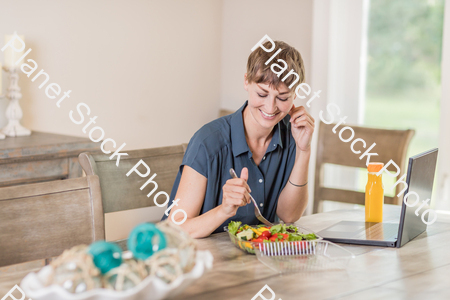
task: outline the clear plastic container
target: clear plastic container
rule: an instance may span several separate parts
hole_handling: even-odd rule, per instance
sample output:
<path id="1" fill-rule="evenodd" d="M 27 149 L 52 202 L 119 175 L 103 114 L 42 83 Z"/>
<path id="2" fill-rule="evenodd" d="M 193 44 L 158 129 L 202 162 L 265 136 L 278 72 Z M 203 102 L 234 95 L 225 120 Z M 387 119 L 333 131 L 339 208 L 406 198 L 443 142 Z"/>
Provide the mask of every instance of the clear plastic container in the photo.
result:
<path id="1" fill-rule="evenodd" d="M 338 269 L 345 269 L 352 258 L 355 258 L 354 254 L 340 246 L 328 241 L 320 240 L 315 240 L 311 241 L 291 242 L 279 242 L 268 244 L 263 244 L 255 250 L 258 259 L 264 264 L 275 271 L 282 273 L 304 271 L 314 271 Z"/>
<path id="2" fill-rule="evenodd" d="M 246 252 L 251 254 L 255 254 L 255 249 L 260 247 L 261 244 L 265 244 L 267 243 L 258 243 L 247 241 L 240 240 L 237 236 L 230 233 L 227 226 L 224 226 L 224 231 L 228 232 L 230 239 L 235 246 L 240 249 Z M 298 233 L 303 234 L 307 234 L 314 233 L 314 232 L 310 230 L 303 227 L 300 227 L 296 226 L 298 230 Z M 306 241 L 301 241 L 299 242 L 272 242 L 266 244 L 268 244 L 294 243 L 302 243 Z M 317 236 L 317 240 L 322 240 L 322 237 L 321 237 L 316 234 L 315 235 Z M 256 229 L 258 227 L 256 226 L 249 226 Z"/>

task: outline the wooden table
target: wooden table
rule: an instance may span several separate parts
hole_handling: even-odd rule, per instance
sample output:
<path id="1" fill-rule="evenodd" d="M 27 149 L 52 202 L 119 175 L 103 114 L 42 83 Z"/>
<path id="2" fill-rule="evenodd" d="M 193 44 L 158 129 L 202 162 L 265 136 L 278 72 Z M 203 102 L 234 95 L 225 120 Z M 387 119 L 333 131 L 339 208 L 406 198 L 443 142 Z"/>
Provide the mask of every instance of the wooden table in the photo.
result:
<path id="1" fill-rule="evenodd" d="M 77 137 L 38 132 L 32 132 L 31 136 L 17 137 L 8 137 L 4 140 L 0 140 L 0 187 L 53 180 L 82 177 L 82 169 L 78 162 L 78 155 L 82 152 L 88 152 L 99 151 L 99 145 L 86 138 Z"/>
<path id="2" fill-rule="evenodd" d="M 306 299 L 310 300 L 324 299 L 450 299 L 450 223 L 450 215 L 439 214 L 437 222 L 428 227 L 428 230 L 401 248 L 387 248 L 368 246 L 342 245 L 357 256 L 349 264 L 347 270 L 339 271 L 305 272 L 286 275 L 279 275 L 258 261 L 256 257 L 245 253 L 231 245 L 227 233 L 217 234 L 198 241 L 200 249 L 209 249 L 215 258 L 213 270 L 199 280 L 176 299 L 215 299 L 250 299 L 267 284 L 276 294 L 275 300 Z M 341 220 L 364 221 L 364 210 L 337 211 L 302 217 L 298 223 L 317 232 Z M 400 207 L 385 205 L 385 221 L 394 221 L 399 219 Z M 270 300 L 270 294 L 265 292 L 266 297 Z M 257 300 L 264 300 L 258 296 Z"/>
<path id="3" fill-rule="evenodd" d="M 313 272 L 304 272 L 280 275 L 260 263 L 254 255 L 246 254 L 232 245 L 226 232 L 198 240 L 199 248 L 211 251 L 214 257 L 213 269 L 178 296 L 176 300 L 187 299 L 250 299 L 267 284 L 276 294 L 275 299 L 385 299 L 450 299 L 450 280 L 448 275 L 450 271 L 450 215 L 439 214 L 437 222 L 430 226 L 428 230 L 401 248 L 387 248 L 368 246 L 342 245 L 357 256 L 349 264 L 347 270 L 340 270 Z M 364 210 L 347 210 L 324 213 L 304 217 L 297 223 L 317 232 L 341 220 L 351 220 L 360 221 L 364 219 Z M 0 273 L 0 298 L 25 275 L 25 270 L 11 273 Z M 392 221 L 398 219 L 400 206 L 385 206 L 385 221 Z M 270 300 L 270 293 L 265 296 Z"/>

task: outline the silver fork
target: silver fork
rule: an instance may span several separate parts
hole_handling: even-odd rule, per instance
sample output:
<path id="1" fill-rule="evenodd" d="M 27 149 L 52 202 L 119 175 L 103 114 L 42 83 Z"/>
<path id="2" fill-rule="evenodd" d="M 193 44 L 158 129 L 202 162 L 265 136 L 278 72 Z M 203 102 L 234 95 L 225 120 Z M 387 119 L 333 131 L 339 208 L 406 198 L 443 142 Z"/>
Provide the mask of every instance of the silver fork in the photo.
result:
<path id="1" fill-rule="evenodd" d="M 265 225 L 272 226 L 274 225 L 262 216 L 255 200 L 251 195 L 249 192 L 249 194 L 251 199 L 255 207 L 254 211 L 256 216 L 258 220 L 265 224 Z M 233 168 L 230 168 L 230 171 L 229 171 L 232 178 L 238 178 L 237 174 L 236 173 Z"/>

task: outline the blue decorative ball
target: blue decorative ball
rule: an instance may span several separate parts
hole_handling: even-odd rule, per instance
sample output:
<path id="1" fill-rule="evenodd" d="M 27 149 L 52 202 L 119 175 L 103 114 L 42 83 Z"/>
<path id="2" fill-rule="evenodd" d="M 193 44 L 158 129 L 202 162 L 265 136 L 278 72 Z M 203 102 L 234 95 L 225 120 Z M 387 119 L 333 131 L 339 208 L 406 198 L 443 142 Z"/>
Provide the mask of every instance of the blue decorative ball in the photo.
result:
<path id="1" fill-rule="evenodd" d="M 166 248 L 167 242 L 165 236 L 154 224 L 150 223 L 144 223 L 135 227 L 130 234 L 128 240 L 127 244 L 128 248 L 133 254 L 133 256 L 137 259 L 145 260 L 151 256 L 156 252 L 165 248 Z"/>
<path id="2" fill-rule="evenodd" d="M 112 269 L 113 269 L 121 265 L 122 261 L 122 251 L 120 247 L 116 244 L 104 241 L 98 241 L 92 244 L 91 244 L 87 252 L 93 256 L 93 261 L 96 267 L 100 270 L 103 275 Z"/>

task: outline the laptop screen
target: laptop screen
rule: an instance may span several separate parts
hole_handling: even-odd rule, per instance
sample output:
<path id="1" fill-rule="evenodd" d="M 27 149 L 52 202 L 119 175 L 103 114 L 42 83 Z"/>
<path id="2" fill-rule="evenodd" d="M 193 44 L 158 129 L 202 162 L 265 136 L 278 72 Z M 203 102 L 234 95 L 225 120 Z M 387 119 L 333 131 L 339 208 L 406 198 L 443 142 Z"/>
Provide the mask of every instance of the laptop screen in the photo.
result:
<path id="1" fill-rule="evenodd" d="M 431 199 L 433 184 L 434 180 L 438 149 L 434 149 L 409 158 L 407 177 L 408 188 L 403 195 L 406 195 L 411 192 L 406 202 L 411 205 L 416 203 L 413 207 L 407 206 L 402 200 L 402 208 L 397 246 L 399 248 L 426 230 L 427 226 L 422 220 L 422 215 L 424 211 L 430 208 L 430 202 L 426 204 L 415 214 L 416 210 L 422 205 L 424 200 Z M 424 214 L 424 220 L 428 223 L 429 213 Z M 417 197 L 412 192 L 417 193 L 419 200 L 417 202 Z"/>

